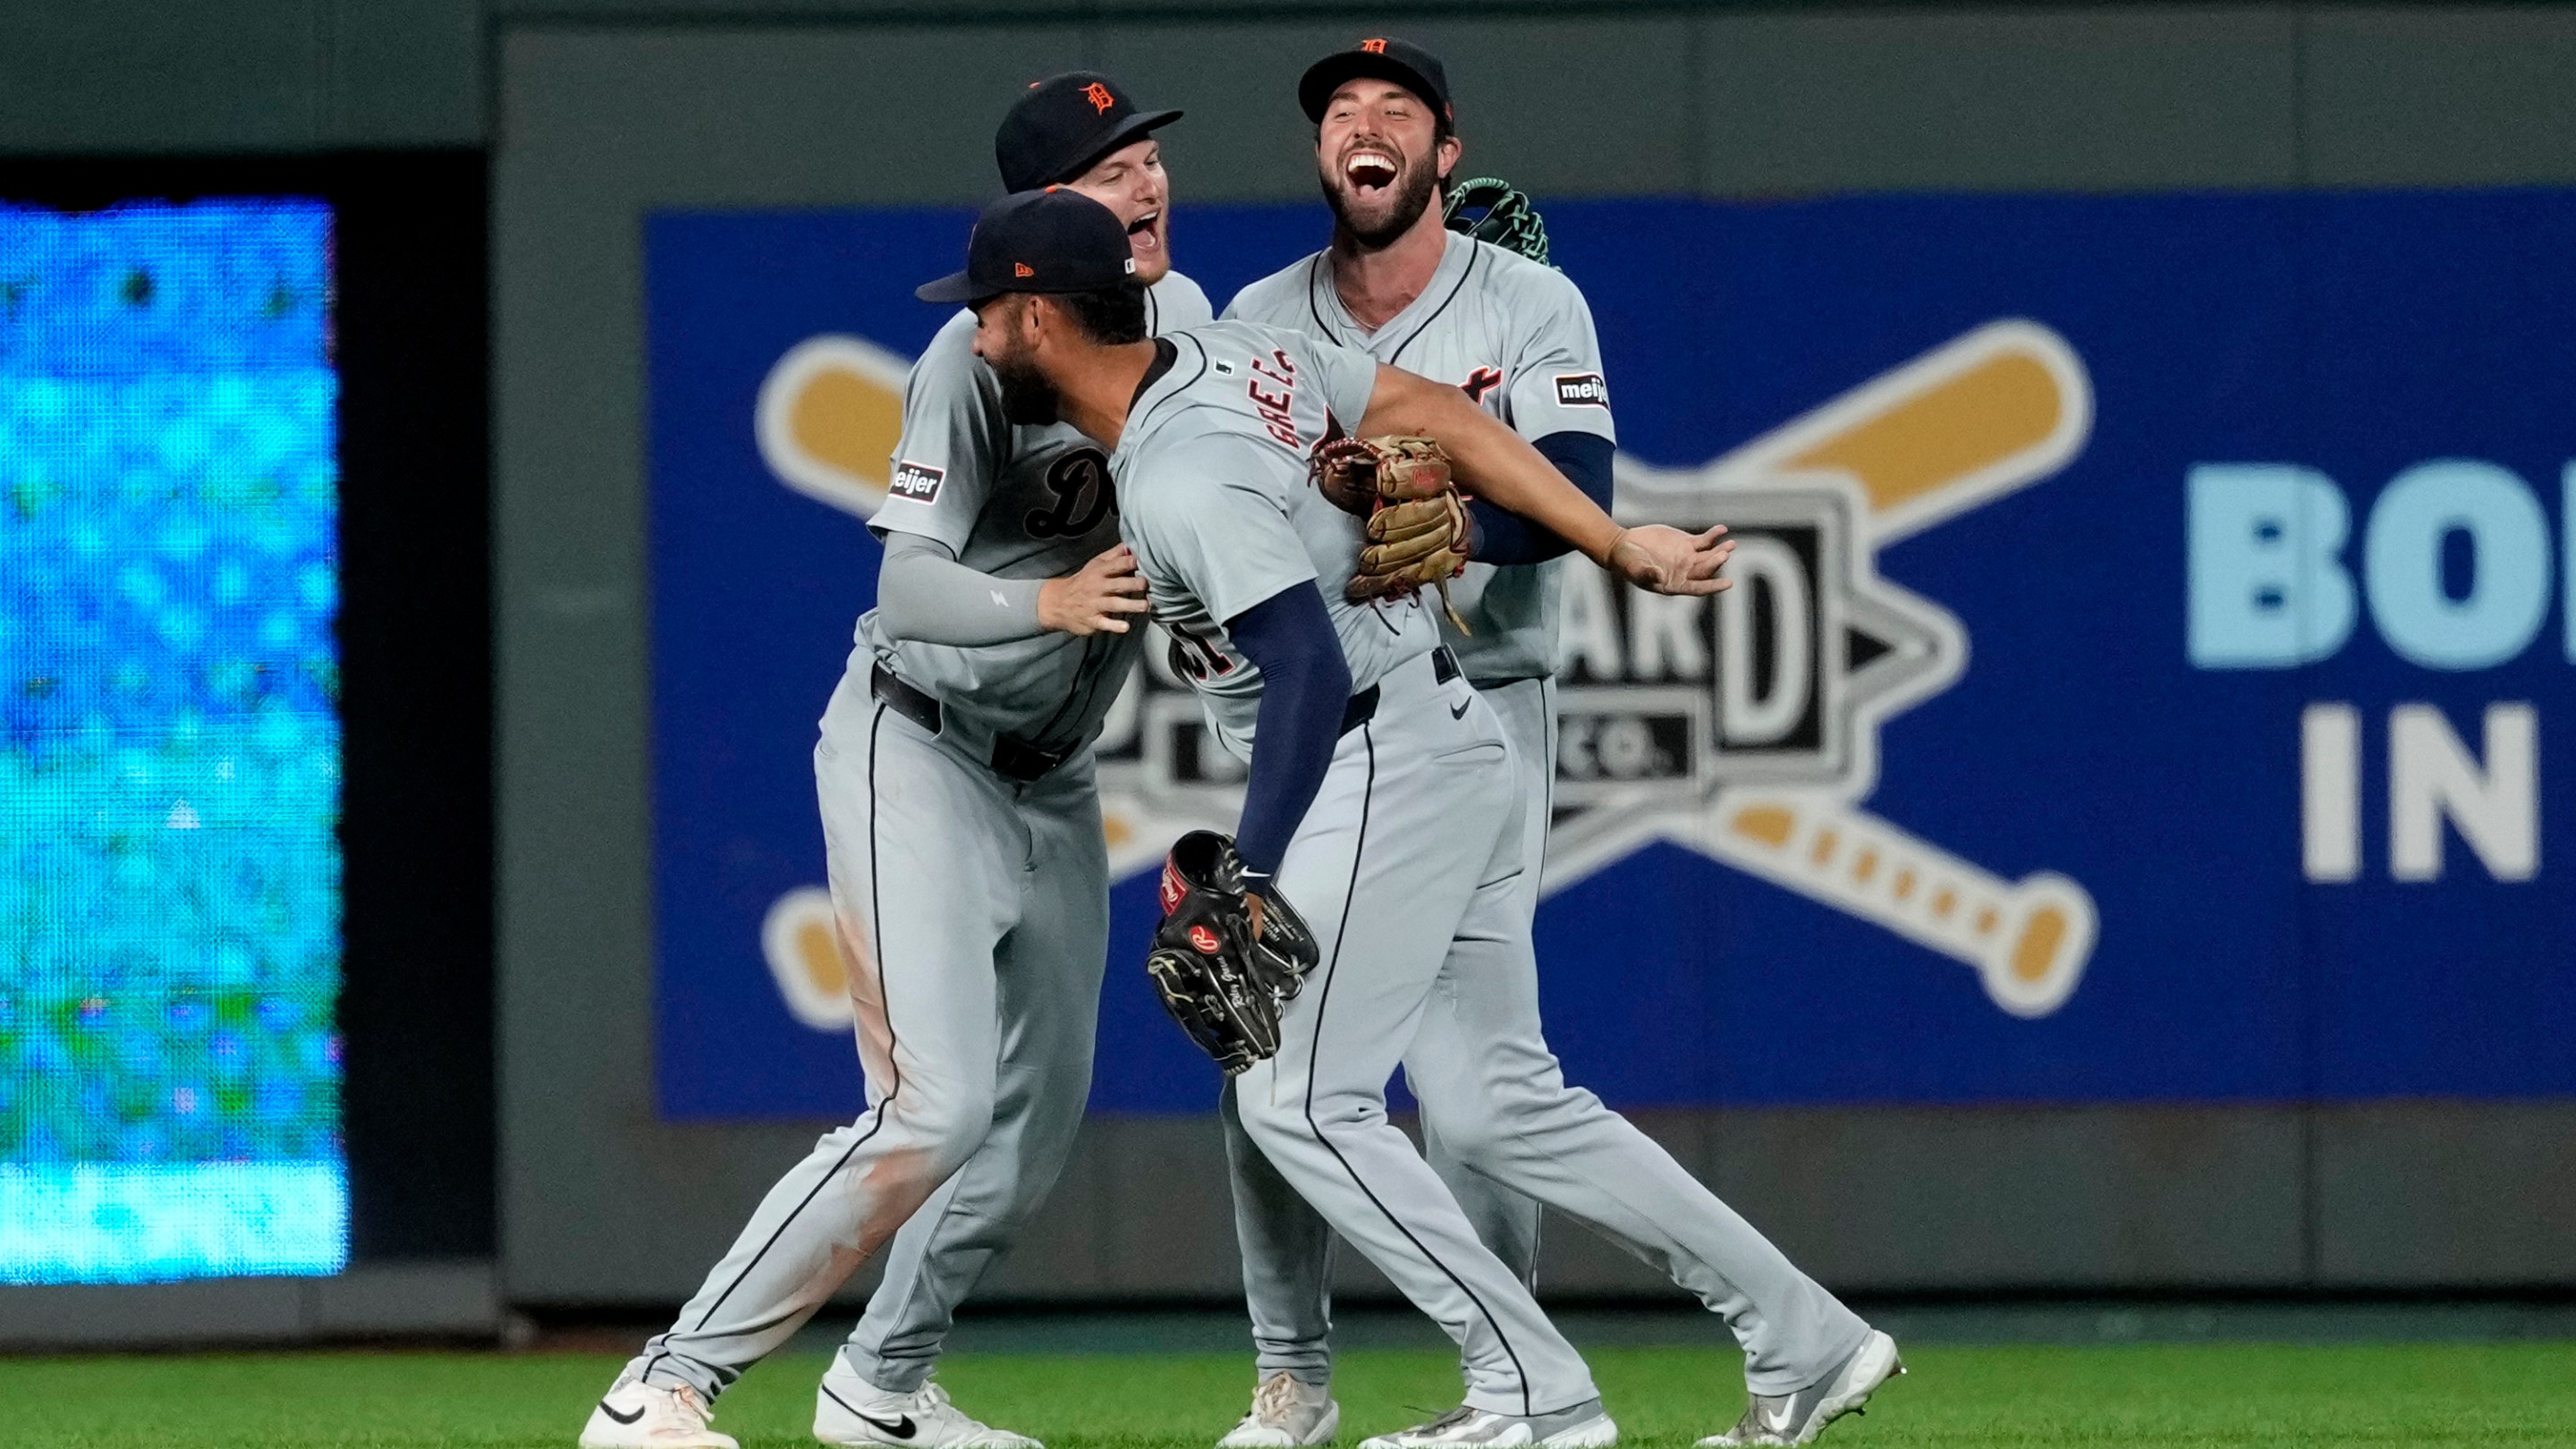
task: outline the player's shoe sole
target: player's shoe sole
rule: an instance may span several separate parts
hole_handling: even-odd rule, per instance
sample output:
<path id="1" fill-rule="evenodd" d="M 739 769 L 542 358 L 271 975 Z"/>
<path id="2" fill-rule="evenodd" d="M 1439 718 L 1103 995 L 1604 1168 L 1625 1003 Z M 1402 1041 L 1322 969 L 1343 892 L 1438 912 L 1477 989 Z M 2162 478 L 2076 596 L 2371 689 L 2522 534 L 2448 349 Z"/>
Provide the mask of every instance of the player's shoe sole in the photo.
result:
<path id="1" fill-rule="evenodd" d="M 1363 1440 L 1359 1449 L 1610 1449 L 1618 1443 L 1618 1428 L 1596 1401 L 1572 1411 L 1535 1417 L 1506 1415 L 1463 1407 L 1421 1426 Z"/>
<path id="2" fill-rule="evenodd" d="M 813 1435 L 821 1443 L 867 1449 L 1044 1449 L 1037 1439 L 979 1422 L 955 1407 L 941 1386 L 929 1382 L 910 1394 L 886 1394 L 845 1368 L 837 1357 L 818 1386 Z"/>

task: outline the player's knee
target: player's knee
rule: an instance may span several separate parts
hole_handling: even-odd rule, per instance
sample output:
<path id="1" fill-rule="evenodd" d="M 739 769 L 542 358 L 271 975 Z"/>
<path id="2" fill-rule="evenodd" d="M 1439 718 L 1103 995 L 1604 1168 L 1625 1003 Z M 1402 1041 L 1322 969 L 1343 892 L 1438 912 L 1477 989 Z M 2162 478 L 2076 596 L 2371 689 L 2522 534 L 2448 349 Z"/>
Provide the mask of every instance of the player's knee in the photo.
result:
<path id="1" fill-rule="evenodd" d="M 1498 1114 L 1437 1111 L 1426 1100 L 1422 1116 L 1426 1139 L 1426 1156 L 1440 1156 L 1465 1167 L 1482 1167 L 1499 1159 L 1513 1138 Z"/>
<path id="2" fill-rule="evenodd" d="M 953 1164 L 960 1164 L 979 1147 L 992 1127 L 997 1096 L 991 1077 L 968 1074 L 955 1076 L 918 1075 L 905 1081 L 896 1095 L 892 1111 L 935 1157 Z"/>
<path id="3" fill-rule="evenodd" d="M 1276 1101 L 1269 1092 L 1260 1090 L 1242 1090 L 1235 1099 L 1237 1116 L 1245 1135 L 1266 1154 L 1282 1142 L 1312 1140 L 1313 1132 L 1306 1120 L 1302 1101 Z"/>
<path id="4" fill-rule="evenodd" d="M 1268 1155 L 1283 1144 L 1302 1144 L 1345 1137 L 1387 1126 L 1388 1120 L 1383 1099 L 1365 1092 L 1304 1091 L 1272 1093 L 1266 1086 L 1249 1084 L 1249 1075 L 1239 1087 L 1236 1107 L 1246 1135 Z"/>

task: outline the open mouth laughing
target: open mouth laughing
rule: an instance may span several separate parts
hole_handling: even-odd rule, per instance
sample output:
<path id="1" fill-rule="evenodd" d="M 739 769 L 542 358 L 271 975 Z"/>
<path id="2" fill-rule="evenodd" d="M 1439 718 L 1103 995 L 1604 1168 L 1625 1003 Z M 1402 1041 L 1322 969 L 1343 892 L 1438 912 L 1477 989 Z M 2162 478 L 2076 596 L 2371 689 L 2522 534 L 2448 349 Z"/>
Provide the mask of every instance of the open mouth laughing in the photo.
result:
<path id="1" fill-rule="evenodd" d="M 1163 210 L 1159 207 L 1144 213 L 1128 225 L 1127 230 L 1133 251 L 1140 257 L 1159 251 L 1162 245 Z"/>
<path id="2" fill-rule="evenodd" d="M 1380 199 L 1389 193 L 1401 175 L 1401 161 L 1391 149 L 1371 144 L 1353 147 L 1342 159 L 1342 174 L 1355 197 L 1371 200 Z"/>

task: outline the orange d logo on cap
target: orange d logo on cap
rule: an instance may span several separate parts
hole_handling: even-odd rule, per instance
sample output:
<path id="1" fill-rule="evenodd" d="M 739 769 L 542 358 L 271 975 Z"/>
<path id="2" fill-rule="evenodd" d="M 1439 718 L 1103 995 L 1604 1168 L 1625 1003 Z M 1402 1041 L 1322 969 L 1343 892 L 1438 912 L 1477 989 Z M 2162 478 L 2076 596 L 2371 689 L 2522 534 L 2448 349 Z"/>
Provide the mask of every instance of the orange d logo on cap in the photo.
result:
<path id="1" fill-rule="evenodd" d="M 1382 38 L 1370 38 L 1362 41 L 1359 46 L 1360 51 L 1373 54 L 1384 54 L 1386 49 L 1386 41 Z"/>
<path id="2" fill-rule="evenodd" d="M 1085 99 L 1093 105 L 1096 112 L 1105 113 L 1115 104 L 1115 97 L 1105 84 L 1093 82 L 1086 85 L 1082 93 Z"/>

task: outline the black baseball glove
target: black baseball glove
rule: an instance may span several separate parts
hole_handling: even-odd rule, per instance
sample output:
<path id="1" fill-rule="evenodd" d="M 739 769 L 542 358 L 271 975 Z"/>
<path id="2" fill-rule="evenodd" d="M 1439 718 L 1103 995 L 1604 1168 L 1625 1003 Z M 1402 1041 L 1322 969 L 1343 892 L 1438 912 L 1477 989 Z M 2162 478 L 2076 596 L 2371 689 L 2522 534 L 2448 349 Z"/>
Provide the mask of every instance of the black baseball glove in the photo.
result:
<path id="1" fill-rule="evenodd" d="M 1319 958 L 1316 942 L 1300 916 L 1275 891 L 1261 892 L 1261 927 L 1255 933 L 1241 862 L 1229 836 L 1196 830 L 1182 837 L 1168 854 L 1159 889 L 1164 916 L 1145 964 L 1148 977 L 1167 1011 L 1190 1038 L 1232 1077 L 1278 1050 L 1281 1014 Z"/>
<path id="2" fill-rule="evenodd" d="M 1513 251 L 1535 262 L 1551 265 L 1548 239 L 1543 220 L 1526 195 L 1499 178 L 1478 177 L 1451 186 L 1446 197 L 1443 221 L 1447 228 Z"/>

